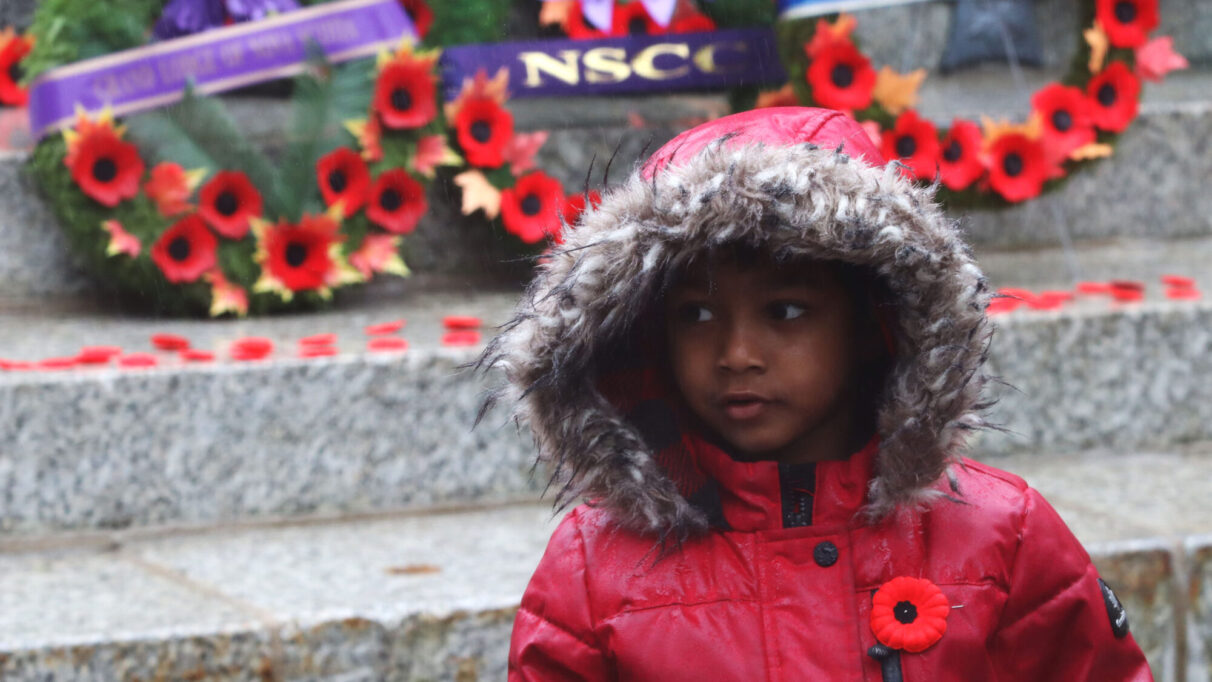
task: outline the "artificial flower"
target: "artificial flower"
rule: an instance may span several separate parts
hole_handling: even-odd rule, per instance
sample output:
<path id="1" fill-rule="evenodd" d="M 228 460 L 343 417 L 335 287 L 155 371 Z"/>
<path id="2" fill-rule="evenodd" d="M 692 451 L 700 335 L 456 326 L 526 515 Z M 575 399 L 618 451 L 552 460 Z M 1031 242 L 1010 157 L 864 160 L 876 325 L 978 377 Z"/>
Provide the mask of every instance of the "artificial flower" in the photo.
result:
<path id="1" fill-rule="evenodd" d="M 1051 160 L 1062 160 L 1069 157 L 1072 152 L 1095 141 L 1096 136 L 1091 119 L 1088 100 L 1080 89 L 1053 83 L 1036 92 L 1031 101 L 1035 113 L 1039 115 L 1042 122 L 1043 140 L 1047 154 Z"/>
<path id="2" fill-rule="evenodd" d="M 108 207 L 116 206 L 121 200 L 136 197 L 144 170 L 144 163 L 135 146 L 120 139 L 125 128 L 113 126 L 112 114 L 105 110 L 94 122 L 82 111 L 77 112 L 77 124 L 74 129 L 63 131 L 68 151 L 64 161 L 76 183 L 87 196 Z"/>
<path id="3" fill-rule="evenodd" d="M 458 95 L 451 101 L 444 105 L 444 109 L 447 119 L 452 120 L 456 119 L 465 104 L 474 100 L 489 99 L 498 104 L 503 106 L 509 97 L 508 88 L 509 71 L 507 67 L 501 67 L 491 79 L 483 69 L 478 69 L 474 77 L 465 78 Z"/>
<path id="4" fill-rule="evenodd" d="M 884 583 L 872 597 L 871 627 L 878 641 L 888 647 L 915 653 L 924 651 L 941 639 L 947 628 L 946 620 L 951 610 L 947 598 L 935 584 L 925 579 L 901 576 Z"/>
<path id="5" fill-rule="evenodd" d="M 1090 107 L 1092 123 L 1098 128 L 1113 132 L 1123 132 L 1137 115 L 1140 83 L 1123 62 L 1113 62 L 1087 84 L 1086 92 Z"/>
<path id="6" fill-rule="evenodd" d="M 107 255 L 111 257 L 120 254 L 125 254 L 135 259 L 141 252 L 142 245 L 139 240 L 124 229 L 120 222 L 111 219 L 102 222 L 102 229 L 110 234 L 110 240 L 106 250 Z"/>
<path id="7" fill-rule="evenodd" d="M 362 150 L 361 154 L 363 159 L 371 162 L 381 160 L 383 154 L 381 144 L 381 127 L 377 116 L 372 116 L 368 119 L 355 119 L 345 121 L 344 126 L 357 141 Z"/>
<path id="8" fill-rule="evenodd" d="M 503 152 L 504 160 L 510 164 L 510 170 L 513 175 L 518 176 L 534 168 L 534 155 L 546 141 L 549 135 L 547 131 L 537 131 L 529 133 L 521 133 L 513 135 Z"/>
<path id="9" fill-rule="evenodd" d="M 213 234 L 207 229 L 205 221 L 197 214 L 191 214 L 178 221 L 161 235 L 151 248 L 151 258 L 168 281 L 174 283 L 184 283 L 196 281 L 207 271 L 215 267 L 217 241 Z"/>
<path id="10" fill-rule="evenodd" d="M 445 135 L 431 135 L 420 138 L 417 142 L 416 150 L 410 161 L 411 169 L 427 177 L 433 177 L 436 166 L 448 166 L 461 164 L 462 159 L 456 152 L 447 145 L 447 139 Z"/>
<path id="11" fill-rule="evenodd" d="M 696 11 L 674 19 L 669 26 L 669 31 L 673 33 L 685 33 L 708 32 L 717 30 L 717 25 L 711 18 Z"/>
<path id="12" fill-rule="evenodd" d="M 204 278 L 211 286 L 211 304 L 209 312 L 211 317 L 217 317 L 225 313 L 232 313 L 241 317 L 247 315 L 249 304 L 248 295 L 245 289 L 227 280 L 220 269 L 216 268 L 204 273 Z"/>
<path id="13" fill-rule="evenodd" d="M 1018 202 L 1040 195 L 1044 182 L 1054 173 L 1050 168 L 1041 140 L 1021 133 L 1001 134 L 989 147 L 989 182 L 991 187 L 1009 202 Z"/>
<path id="14" fill-rule="evenodd" d="M 143 186 L 144 192 L 155 204 L 160 214 L 165 217 L 171 217 L 190 210 L 191 206 L 188 202 L 189 197 L 205 175 L 204 169 L 187 172 L 178 164 L 170 162 L 162 162 L 153 167 L 150 173 L 150 178 Z"/>
<path id="15" fill-rule="evenodd" d="M 412 232 L 417 223 L 428 207 L 423 186 L 402 169 L 396 168 L 382 173 L 375 181 L 371 191 L 366 213 L 372 222 L 395 234 L 406 234 Z"/>
<path id="16" fill-rule="evenodd" d="M 420 39 L 424 40 L 432 26 L 434 21 L 434 15 L 432 10 L 424 0 L 400 0 L 401 4 L 411 19 Z"/>
<path id="17" fill-rule="evenodd" d="M 23 74 L 20 63 L 33 46 L 33 38 L 16 35 L 10 27 L 0 33 L 0 104 L 13 107 L 25 106 L 28 100 L 28 92 L 20 84 Z"/>
<path id="18" fill-rule="evenodd" d="M 487 98 L 471 99 L 464 103 L 454 121 L 459 144 L 469 164 L 480 167 L 497 168 L 503 165 L 505 148 L 513 136 L 513 118 L 511 113 L 492 99 Z"/>
<path id="19" fill-rule="evenodd" d="M 410 129 L 420 127 L 434 120 L 437 115 L 435 90 L 437 81 L 434 68 L 437 57 L 435 52 L 413 52 L 407 42 L 394 54 L 381 56 L 373 100 L 373 107 L 386 127 L 394 129 Z"/>
<path id="20" fill-rule="evenodd" d="M 825 19 L 818 19 L 812 38 L 805 47 L 805 52 L 810 59 L 815 57 L 821 50 L 837 42 L 852 42 L 851 36 L 857 25 L 857 20 L 851 15 L 842 12 L 833 23 Z"/>
<path id="21" fill-rule="evenodd" d="M 340 253 L 340 243 L 343 238 L 339 233 L 339 223 L 333 214 L 307 215 L 296 226 L 281 222 L 274 224 L 254 218 L 252 228 L 257 240 L 255 259 L 261 266 L 262 274 L 253 287 L 254 292 L 275 292 L 288 303 L 296 292 L 314 291 L 325 298 L 331 297 L 331 286 L 360 280 L 360 276 L 345 263 Z"/>
<path id="22" fill-rule="evenodd" d="M 200 202 L 199 213 L 213 229 L 223 236 L 232 239 L 239 239 L 247 235 L 251 218 L 262 216 L 262 197 L 245 174 L 239 171 L 223 171 L 218 173 L 202 187 L 199 198 Z"/>
<path id="23" fill-rule="evenodd" d="M 342 146 L 319 159 L 316 166 L 318 184 L 326 205 L 331 207 L 340 202 L 343 215 L 353 215 L 365 204 L 370 186 L 370 174 L 364 161 L 358 153 Z"/>
<path id="24" fill-rule="evenodd" d="M 1173 49 L 1173 39 L 1169 36 L 1160 36 L 1135 49 L 1135 66 L 1136 74 L 1139 79 L 1159 82 L 1171 71 L 1189 68 L 1189 62 L 1185 57 Z"/>
<path id="25" fill-rule="evenodd" d="M 883 135 L 881 152 L 886 159 L 898 159 L 915 178 L 929 181 L 933 180 L 938 170 L 939 145 L 936 127 L 931 122 L 918 116 L 917 111 L 909 110 L 897 117 L 894 128 Z"/>
<path id="26" fill-rule="evenodd" d="M 559 233 L 560 217 L 565 195 L 560 182 L 540 171 L 535 171 L 519 179 L 514 187 L 503 190 L 501 194 L 501 214 L 505 229 L 527 243 L 537 243 L 546 237 Z"/>
<path id="27" fill-rule="evenodd" d="M 625 4 L 615 7 L 612 18 L 611 36 L 637 35 L 655 35 L 667 33 L 668 29 L 660 25 L 648 11 L 644 3 L 634 0 Z"/>
<path id="28" fill-rule="evenodd" d="M 982 155 L 983 137 L 979 126 L 971 121 L 955 119 L 940 145 L 939 168 L 943 184 L 955 191 L 966 189 L 984 173 Z"/>
<path id="29" fill-rule="evenodd" d="M 1127 48 L 1134 48 L 1145 44 L 1149 33 L 1159 25 L 1158 0 L 1096 0 L 1095 18 L 1097 22 L 1107 34 L 1111 44 L 1116 47 Z"/>
<path id="30" fill-rule="evenodd" d="M 811 89 L 813 101 L 823 107 L 847 111 L 864 109 L 871 104 L 877 76 L 868 59 L 849 40 L 833 40 L 820 47 L 814 55 L 809 55 L 811 60 L 805 77 Z"/>
<path id="31" fill-rule="evenodd" d="M 499 215 L 501 204 L 501 191 L 489 182 L 482 172 L 477 170 L 469 170 L 455 176 L 454 183 L 461 188 L 462 193 L 461 210 L 464 215 L 470 215 L 477 210 L 483 210 L 487 218 L 492 219 Z"/>
<path id="32" fill-rule="evenodd" d="M 596 190 L 590 190 L 587 196 L 583 191 L 566 196 L 560 211 L 562 222 L 561 229 L 551 235 L 553 241 L 558 244 L 563 243 L 563 227 L 571 228 L 575 226 L 586 209 L 587 199 L 589 207 L 596 208 L 601 202 L 600 193 Z"/>
<path id="33" fill-rule="evenodd" d="M 409 270 L 399 254 L 401 239 L 400 235 L 382 234 L 369 234 L 364 238 L 362 243 L 356 251 L 349 256 L 349 263 L 354 268 L 367 280 L 371 279 L 375 273 L 387 273 L 405 277 L 409 274 Z"/>

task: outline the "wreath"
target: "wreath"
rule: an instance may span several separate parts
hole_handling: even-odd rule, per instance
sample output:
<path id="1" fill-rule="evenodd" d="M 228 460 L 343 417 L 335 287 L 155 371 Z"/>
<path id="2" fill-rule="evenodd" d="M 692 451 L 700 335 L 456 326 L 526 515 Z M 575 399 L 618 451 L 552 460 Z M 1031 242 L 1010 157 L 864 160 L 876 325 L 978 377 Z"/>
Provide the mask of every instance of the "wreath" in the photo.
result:
<path id="1" fill-rule="evenodd" d="M 1028 200 L 1060 185 L 1071 172 L 1093 160 L 1111 156 L 1115 141 L 1137 116 L 1142 80 L 1160 81 L 1168 71 L 1188 66 L 1185 59 L 1173 50 L 1171 37 L 1148 38 L 1159 23 L 1158 0 L 1083 0 L 1079 7 L 1083 31 L 1073 64 L 1067 76 L 1038 90 L 1031 99 L 1032 113 L 1026 122 L 1012 123 L 983 116 L 981 123 L 956 118 L 949 127 L 939 128 L 912 109 L 926 70 L 901 75 L 886 65 L 877 72 L 851 36 L 857 21 L 845 13 L 831 20 L 785 22 L 779 25 L 779 41 L 790 82 L 781 89 L 759 95 L 755 106 L 813 105 L 845 111 L 861 122 L 885 158 L 899 160 L 903 173 L 924 182 L 940 181 L 940 198 L 952 205 L 1002 205 Z"/>
<path id="2" fill-rule="evenodd" d="M 187 92 L 179 103 L 118 121 L 109 111 L 78 111 L 73 125 L 38 142 L 28 166 L 86 267 L 116 289 L 142 296 L 160 312 L 246 315 L 327 304 L 335 290 L 383 275 L 408 275 L 401 244 L 427 209 L 426 189 L 438 166 L 463 162 L 448 138 L 447 122 L 438 100 L 437 52 L 405 44 L 376 58 L 331 65 L 317 50 L 293 84 L 288 140 L 283 149 L 254 150 L 220 99 Z M 102 12 L 97 3 L 77 0 L 54 0 L 41 5 L 32 31 L 37 46 L 25 62 L 32 75 L 61 64 L 142 44 L 149 27 L 163 25 L 176 1 L 133 1 L 125 13 Z M 422 32 L 441 33 L 443 18 L 461 25 L 444 34 L 466 39 L 469 22 L 449 13 L 438 17 L 422 2 L 411 0 L 415 23 Z M 482 18 L 502 17 L 508 3 L 484 3 Z"/>

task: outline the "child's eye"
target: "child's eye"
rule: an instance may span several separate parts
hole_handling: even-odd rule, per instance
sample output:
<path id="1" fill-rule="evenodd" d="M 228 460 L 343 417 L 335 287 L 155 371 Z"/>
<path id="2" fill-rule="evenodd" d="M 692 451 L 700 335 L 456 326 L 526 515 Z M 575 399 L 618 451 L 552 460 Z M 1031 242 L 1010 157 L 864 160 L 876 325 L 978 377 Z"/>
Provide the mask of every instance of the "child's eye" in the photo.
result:
<path id="1" fill-rule="evenodd" d="M 778 302 L 770 305 L 768 311 L 772 318 L 779 320 L 789 320 L 798 318 L 805 314 L 806 310 L 804 306 L 798 304 L 787 302 Z"/>
<path id="2" fill-rule="evenodd" d="M 683 322 L 694 323 L 704 322 L 712 320 L 713 316 L 710 310 L 704 306 L 696 304 L 684 304 L 678 307 L 677 312 L 678 319 Z"/>

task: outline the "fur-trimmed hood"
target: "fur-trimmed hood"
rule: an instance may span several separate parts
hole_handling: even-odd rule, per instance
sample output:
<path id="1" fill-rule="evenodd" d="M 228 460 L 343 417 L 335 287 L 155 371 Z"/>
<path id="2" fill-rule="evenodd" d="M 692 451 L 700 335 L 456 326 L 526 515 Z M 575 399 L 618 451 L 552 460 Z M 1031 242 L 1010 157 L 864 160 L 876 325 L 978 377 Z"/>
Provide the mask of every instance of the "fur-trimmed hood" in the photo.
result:
<path id="1" fill-rule="evenodd" d="M 981 397 L 990 331 L 984 312 L 991 294 L 958 230 L 933 201 L 933 191 L 903 179 L 895 163 L 885 166 L 859 125 L 836 112 L 782 107 L 727 116 L 684 133 L 666 145 L 565 232 L 565 241 L 541 264 L 515 315 L 481 357 L 480 367 L 501 369 L 508 382 L 493 397 L 514 406 L 516 418 L 531 425 L 542 461 L 551 465 L 560 504 L 591 498 L 623 526 L 637 532 L 684 537 L 709 527 L 711 512 L 689 495 L 682 476 L 658 455 L 651 424 L 641 424 L 605 382 L 604 372 L 633 377 L 622 393 L 643 394 L 642 375 L 620 372 L 619 361 L 635 348 L 633 333 L 651 303 L 660 299 L 670 274 L 704 252 L 732 243 L 752 244 L 783 256 L 841 261 L 867 267 L 879 275 L 895 302 L 895 358 L 878 412 L 878 444 L 864 510 L 877 517 L 902 504 L 919 504 L 939 494 L 936 482 L 962 453 L 968 431 L 985 426 Z"/>

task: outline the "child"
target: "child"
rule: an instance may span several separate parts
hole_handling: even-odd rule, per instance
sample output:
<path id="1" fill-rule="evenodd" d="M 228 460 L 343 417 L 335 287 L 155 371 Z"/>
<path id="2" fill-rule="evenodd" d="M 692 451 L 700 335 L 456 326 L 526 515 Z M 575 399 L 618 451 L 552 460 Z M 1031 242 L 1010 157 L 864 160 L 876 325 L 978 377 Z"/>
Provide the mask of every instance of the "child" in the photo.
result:
<path id="1" fill-rule="evenodd" d="M 542 458 L 553 465 L 561 503 L 586 498 L 558 526 L 517 612 L 509 660 L 510 680 L 1080 681 L 1151 680 L 1150 672 L 1113 594 L 1098 577 L 1086 553 L 1047 503 L 1019 478 L 960 456 L 968 432 L 985 426 L 981 395 L 988 341 L 988 286 L 957 231 L 933 203 L 931 190 L 917 188 L 883 163 L 861 127 L 840 113 L 782 107 L 729 116 L 682 133 L 585 215 L 539 272 L 514 320 L 490 346 L 481 362 L 503 369 L 519 416 L 530 421 Z"/>

